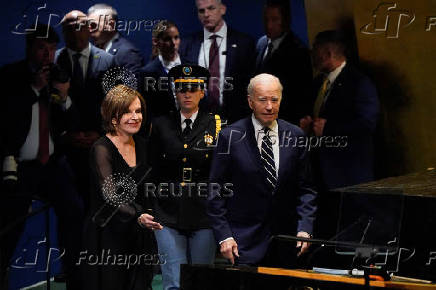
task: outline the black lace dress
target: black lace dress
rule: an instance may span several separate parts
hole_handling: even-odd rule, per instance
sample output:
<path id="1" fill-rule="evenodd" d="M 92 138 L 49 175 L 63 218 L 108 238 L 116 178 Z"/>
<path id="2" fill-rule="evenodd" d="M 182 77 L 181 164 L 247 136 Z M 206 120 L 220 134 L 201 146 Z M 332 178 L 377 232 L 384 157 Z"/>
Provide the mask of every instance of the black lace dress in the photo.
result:
<path id="1" fill-rule="evenodd" d="M 152 233 L 147 229 L 141 228 L 137 222 L 138 216 L 146 211 L 147 206 L 143 188 L 147 178 L 147 173 L 149 168 L 147 160 L 147 145 L 144 139 L 138 136 L 134 136 L 136 155 L 136 167 L 130 167 L 109 138 L 103 136 L 93 145 L 90 156 L 91 184 L 90 209 L 85 222 L 84 233 L 84 249 L 80 254 L 79 261 L 83 271 L 84 289 L 120 290 L 130 289 L 134 290 L 151 289 L 152 271 L 151 264 L 155 263 L 152 242 Z M 133 201 L 128 204 L 121 205 L 109 221 L 103 226 L 102 220 L 107 220 L 108 213 L 112 213 L 115 207 L 109 206 L 105 197 L 115 188 L 119 200 L 129 199 L 127 195 L 132 194 L 135 183 L 137 194 Z M 96 213 L 104 206 L 103 210 L 96 217 Z"/>

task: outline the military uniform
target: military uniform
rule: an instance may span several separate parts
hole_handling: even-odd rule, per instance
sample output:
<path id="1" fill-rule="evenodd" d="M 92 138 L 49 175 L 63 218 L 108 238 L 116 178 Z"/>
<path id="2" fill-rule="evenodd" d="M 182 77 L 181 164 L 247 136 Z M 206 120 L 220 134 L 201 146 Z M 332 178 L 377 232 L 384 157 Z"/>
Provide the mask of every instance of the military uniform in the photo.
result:
<path id="1" fill-rule="evenodd" d="M 200 186 L 200 191 L 197 187 L 200 183 L 208 183 L 212 153 L 221 125 L 220 116 L 207 113 L 200 110 L 192 126 L 192 131 L 184 137 L 181 124 L 181 115 L 179 111 L 173 112 L 167 115 L 156 118 L 153 123 L 151 145 L 152 143 L 153 177 L 156 186 L 155 195 L 153 199 L 155 220 L 166 226 L 181 230 L 192 230 L 210 228 L 209 222 L 205 212 L 205 204 L 208 186 L 205 184 Z"/>

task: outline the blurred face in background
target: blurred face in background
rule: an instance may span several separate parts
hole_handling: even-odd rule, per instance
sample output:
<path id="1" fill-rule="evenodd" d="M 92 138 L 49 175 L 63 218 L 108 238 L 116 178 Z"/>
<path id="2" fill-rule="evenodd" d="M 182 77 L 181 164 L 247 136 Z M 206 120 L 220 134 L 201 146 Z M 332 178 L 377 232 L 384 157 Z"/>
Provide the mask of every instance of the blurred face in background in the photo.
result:
<path id="1" fill-rule="evenodd" d="M 62 21 L 63 34 L 65 39 L 66 46 L 74 51 L 81 51 L 86 48 L 89 44 L 90 30 L 89 32 L 88 20 L 87 16 L 81 11 L 74 10 L 70 12 L 66 15 Z"/>
<path id="2" fill-rule="evenodd" d="M 204 28 L 211 32 L 217 32 L 222 26 L 224 22 L 223 17 L 226 11 L 226 7 L 224 4 L 220 3 L 216 0 L 196 0 L 197 7 L 198 17 Z"/>
<path id="3" fill-rule="evenodd" d="M 283 29 L 284 25 L 282 15 L 278 7 L 267 7 L 264 11 L 264 22 L 265 32 L 268 38 L 273 40 L 279 37 L 284 33 Z"/>
<path id="4" fill-rule="evenodd" d="M 92 40 L 96 46 L 101 47 L 105 45 L 113 36 L 116 33 L 115 28 L 115 22 L 110 14 L 111 12 L 110 10 L 106 10 L 98 10 L 92 14 L 88 15 L 89 23 L 90 35 Z"/>
<path id="5" fill-rule="evenodd" d="M 153 41 L 163 58 L 168 61 L 174 61 L 178 55 L 178 52 L 180 44 L 180 38 L 178 29 L 174 26 L 169 26 L 161 35 L 161 36 L 157 38 L 153 38 Z"/>
<path id="6" fill-rule="evenodd" d="M 46 66 L 53 63 L 56 50 L 57 44 L 56 42 L 47 42 L 46 40 L 37 38 L 33 42 L 28 52 L 28 58 L 32 65 L 36 67 L 41 67 Z"/>

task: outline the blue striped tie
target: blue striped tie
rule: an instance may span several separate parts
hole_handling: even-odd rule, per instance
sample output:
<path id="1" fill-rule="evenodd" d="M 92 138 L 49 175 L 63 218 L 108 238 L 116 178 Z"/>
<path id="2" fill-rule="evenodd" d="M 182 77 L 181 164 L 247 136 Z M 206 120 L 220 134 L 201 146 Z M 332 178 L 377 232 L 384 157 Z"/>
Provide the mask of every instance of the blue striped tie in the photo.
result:
<path id="1" fill-rule="evenodd" d="M 274 156 L 271 139 L 269 135 L 270 130 L 267 126 L 263 128 L 265 135 L 262 140 L 261 149 L 261 157 L 264 168 L 265 168 L 268 187 L 270 188 L 271 194 L 273 193 L 277 183 L 276 169 L 275 166 Z"/>

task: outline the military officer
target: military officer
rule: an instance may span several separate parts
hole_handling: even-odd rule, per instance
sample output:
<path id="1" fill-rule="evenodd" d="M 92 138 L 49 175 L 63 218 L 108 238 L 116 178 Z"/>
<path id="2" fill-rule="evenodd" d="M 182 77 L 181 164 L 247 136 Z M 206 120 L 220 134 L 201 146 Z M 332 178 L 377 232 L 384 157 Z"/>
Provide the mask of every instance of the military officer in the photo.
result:
<path id="1" fill-rule="evenodd" d="M 219 117 L 199 109 L 199 104 L 205 93 L 205 85 L 209 77 L 209 71 L 201 66 L 193 65 L 180 65 L 171 69 L 169 73 L 179 110 L 154 119 L 152 123 L 151 145 L 152 151 L 152 174 L 154 182 L 152 190 L 148 188 L 146 193 L 150 196 L 152 192 L 153 215 L 141 215 L 140 222 L 147 227 L 154 230 L 159 253 L 165 256 L 165 262 L 161 265 L 163 280 L 163 289 L 179 289 L 180 264 L 192 263 L 197 264 L 210 264 L 214 261 L 216 245 L 205 209 L 205 204 L 210 184 L 207 184 L 213 148 L 222 124 Z"/>

